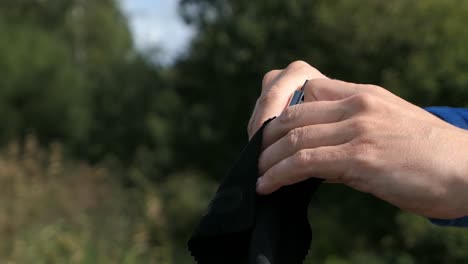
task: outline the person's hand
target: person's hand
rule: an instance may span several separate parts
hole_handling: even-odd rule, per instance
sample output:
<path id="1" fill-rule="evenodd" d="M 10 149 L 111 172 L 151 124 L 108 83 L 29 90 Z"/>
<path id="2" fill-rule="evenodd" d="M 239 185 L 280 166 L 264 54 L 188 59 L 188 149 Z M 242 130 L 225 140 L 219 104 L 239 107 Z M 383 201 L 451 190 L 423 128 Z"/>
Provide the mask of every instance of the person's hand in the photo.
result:
<path id="1" fill-rule="evenodd" d="M 259 162 L 260 177 L 257 186 L 257 193 L 268 194 L 284 186 L 296 183 L 311 177 L 323 178 L 328 182 L 345 184 L 357 190 L 370 193 L 401 208 L 429 217 L 440 218 L 454 218 L 468 215 L 468 132 L 450 125 L 418 107 L 377 86 L 356 84 L 322 78 L 309 81 L 305 88 L 305 103 L 284 109 L 292 92 L 310 77 L 289 68 L 272 78 L 273 85 L 268 85 L 268 74 L 261 98 L 270 98 L 266 100 L 259 100 L 257 106 L 253 124 L 249 131 L 254 131 L 263 120 L 275 115 L 280 115 L 268 125 L 264 132 L 263 150 Z M 310 66 L 310 72 L 319 72 Z M 308 72 L 302 68 L 300 72 Z"/>

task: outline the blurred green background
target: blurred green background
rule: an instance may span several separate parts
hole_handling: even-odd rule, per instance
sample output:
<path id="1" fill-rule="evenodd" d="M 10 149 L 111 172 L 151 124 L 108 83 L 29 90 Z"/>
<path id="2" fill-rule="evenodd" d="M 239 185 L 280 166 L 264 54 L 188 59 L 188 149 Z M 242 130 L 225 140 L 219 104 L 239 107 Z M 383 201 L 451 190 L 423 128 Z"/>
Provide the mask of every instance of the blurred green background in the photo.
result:
<path id="1" fill-rule="evenodd" d="M 142 263 L 181 264 L 193 262 L 185 248 L 186 241 L 222 177 L 246 142 L 246 124 L 259 91 L 263 74 L 272 69 L 283 68 L 296 59 L 305 60 L 331 77 L 356 82 L 378 84 L 421 106 L 437 105 L 468 106 L 468 1 L 458 0 L 385 1 L 377 0 L 271 0 L 267 1 L 227 0 L 181 0 L 179 4 L 180 17 L 196 32 L 187 49 L 169 63 L 163 61 L 158 46 L 144 51 L 137 49 L 120 2 L 112 0 L 5 0 L 0 5 L 0 263 Z M 322 187 L 314 198 L 310 213 L 314 231 L 314 240 L 307 263 L 358 264 L 468 263 L 468 230 L 433 226 L 424 218 L 403 212 L 366 194 L 361 194 L 347 188 L 333 185 Z"/>

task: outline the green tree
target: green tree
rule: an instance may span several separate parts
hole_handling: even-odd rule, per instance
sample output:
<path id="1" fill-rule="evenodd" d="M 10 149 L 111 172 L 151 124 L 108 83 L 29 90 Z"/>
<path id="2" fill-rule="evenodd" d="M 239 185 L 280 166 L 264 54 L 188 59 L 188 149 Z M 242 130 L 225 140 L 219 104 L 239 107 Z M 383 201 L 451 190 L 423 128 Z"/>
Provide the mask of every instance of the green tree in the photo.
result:
<path id="1" fill-rule="evenodd" d="M 0 39 L 0 68 L 2 75 L 0 82 L 0 119 L 2 124 L 1 137 L 4 141 L 29 133 L 37 133 L 42 139 L 61 138 L 68 140 L 79 140 L 85 136 L 88 128 L 88 116 L 86 92 L 83 81 L 76 73 L 73 59 L 70 55 L 71 50 L 59 36 L 52 35 L 43 29 L 24 24 L 16 25 L 12 22 L 1 19 L 0 24 L 2 35 Z"/>
<path id="2" fill-rule="evenodd" d="M 54 140 L 63 141 L 70 154 L 96 161 L 109 157 L 118 161 L 124 161 L 123 167 L 129 166 L 134 159 L 151 159 L 149 167 L 169 167 L 170 153 L 170 127 L 168 117 L 177 103 L 177 96 L 164 86 L 162 68 L 147 60 L 135 50 L 125 16 L 121 12 L 118 2 L 111 0 L 96 1 L 86 0 L 29 0 L 25 1 L 5 1 L 0 4 L 0 27 L 2 34 L 0 38 L 0 68 L 2 72 L 0 83 L 0 122 L 7 125 L 0 131 L 0 138 L 5 142 L 13 138 L 23 138 L 26 133 L 36 133 L 42 143 Z"/>

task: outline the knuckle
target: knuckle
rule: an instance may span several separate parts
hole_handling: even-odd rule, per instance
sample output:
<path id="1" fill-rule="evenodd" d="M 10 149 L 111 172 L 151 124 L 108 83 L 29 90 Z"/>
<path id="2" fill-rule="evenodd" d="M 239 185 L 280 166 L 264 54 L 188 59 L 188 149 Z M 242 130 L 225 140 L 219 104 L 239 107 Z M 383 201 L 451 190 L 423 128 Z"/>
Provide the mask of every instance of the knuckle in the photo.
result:
<path id="1" fill-rule="evenodd" d="M 293 162 L 295 167 L 299 167 L 299 168 L 307 166 L 308 162 L 309 163 L 311 156 L 309 152 L 305 150 L 300 150 L 293 155 Z"/>
<path id="2" fill-rule="evenodd" d="M 262 82 L 262 89 L 265 89 L 278 74 L 281 71 L 279 70 L 272 70 L 268 72 L 264 75 Z"/>
<path id="3" fill-rule="evenodd" d="M 371 111 L 376 108 L 375 107 L 377 103 L 377 98 L 374 96 L 368 93 L 359 93 L 352 97 L 355 106 L 361 111 Z"/>
<path id="4" fill-rule="evenodd" d="M 359 118 L 354 118 L 352 122 L 351 123 L 352 131 L 353 129 L 356 133 L 357 134 L 362 136 L 363 135 L 367 134 L 372 131 L 373 127 L 372 123 L 367 119 L 362 117 L 357 117 Z"/>
<path id="5" fill-rule="evenodd" d="M 296 60 L 289 64 L 287 68 L 289 69 L 293 69 L 308 68 L 312 68 L 312 66 L 311 66 L 306 62 L 302 60 Z"/>
<path id="6" fill-rule="evenodd" d="M 374 90 L 378 91 L 383 90 L 385 89 L 381 87 L 373 84 L 360 84 L 365 87 L 369 90 Z"/>
<path id="7" fill-rule="evenodd" d="M 292 106 L 285 109 L 278 119 L 280 123 L 284 124 L 288 124 L 297 119 L 297 118 L 299 114 L 299 110 L 300 108 L 296 106 Z"/>
<path id="8" fill-rule="evenodd" d="M 350 157 L 350 166 L 340 177 L 340 181 L 351 187 L 362 192 L 370 193 L 372 190 L 372 177 L 368 177 L 367 175 L 371 175 L 375 171 L 377 166 L 378 166 L 376 156 L 372 153 L 374 153 L 369 145 L 360 145 L 353 144 L 347 151 Z M 367 172 L 369 173 L 362 173 Z"/>
<path id="9" fill-rule="evenodd" d="M 371 84 L 359 84 L 366 90 L 370 92 L 372 92 L 376 94 L 376 95 L 383 96 L 387 96 L 392 95 L 392 93 L 383 87 L 377 85 Z"/>
<path id="10" fill-rule="evenodd" d="M 263 106 L 268 105 L 275 101 L 278 98 L 277 93 L 276 93 L 273 91 L 268 91 L 270 92 L 266 92 L 261 95 L 260 96 L 257 101 L 257 103 L 259 106 Z"/>
<path id="11" fill-rule="evenodd" d="M 297 128 L 295 129 L 294 129 L 289 132 L 288 133 L 286 137 L 287 144 L 292 148 L 297 149 L 299 143 L 302 139 L 304 134 L 304 130 L 301 128 Z"/>
<path id="12" fill-rule="evenodd" d="M 323 76 L 318 69 L 317 69 L 306 62 L 301 60 L 297 60 L 299 61 L 295 61 L 288 65 L 287 70 L 297 72 L 304 76 L 307 79 L 315 79 Z"/>
<path id="13" fill-rule="evenodd" d="M 376 167 L 376 163 L 378 162 L 378 159 L 376 151 L 373 145 L 362 141 L 359 141 L 354 144 L 353 150 L 354 149 L 352 157 L 353 157 L 353 161 L 355 168 L 359 171 L 372 169 Z"/>

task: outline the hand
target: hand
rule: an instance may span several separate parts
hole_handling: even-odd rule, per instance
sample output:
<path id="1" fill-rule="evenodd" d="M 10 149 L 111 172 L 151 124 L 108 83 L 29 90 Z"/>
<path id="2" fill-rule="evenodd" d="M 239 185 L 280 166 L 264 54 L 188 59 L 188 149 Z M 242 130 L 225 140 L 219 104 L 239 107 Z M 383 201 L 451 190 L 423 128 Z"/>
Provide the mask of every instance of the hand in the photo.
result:
<path id="1" fill-rule="evenodd" d="M 399 207 L 425 216 L 437 218 L 454 218 L 468 215 L 468 133 L 461 129 L 456 128 L 414 105 L 377 86 L 356 84 L 326 79 L 317 79 L 309 81 L 305 88 L 305 104 L 290 107 L 281 113 L 287 99 L 280 91 L 287 90 L 289 94 L 304 82 L 305 77 L 289 68 L 281 73 L 274 86 L 263 88 L 262 98 L 272 98 L 265 104 L 257 104 L 256 114 L 263 113 L 258 120 L 282 113 L 279 117 L 271 122 L 264 132 L 263 150 L 259 163 L 260 176 L 256 190 L 261 194 L 268 194 L 283 186 L 293 184 L 311 177 L 323 178 L 328 182 L 345 184 L 357 190 L 372 194 Z M 310 72 L 316 72 L 311 66 Z"/>

